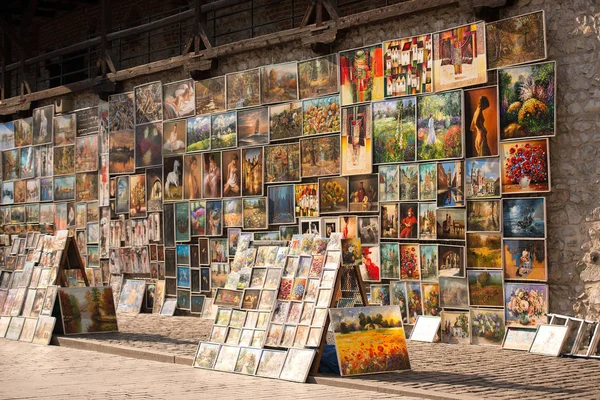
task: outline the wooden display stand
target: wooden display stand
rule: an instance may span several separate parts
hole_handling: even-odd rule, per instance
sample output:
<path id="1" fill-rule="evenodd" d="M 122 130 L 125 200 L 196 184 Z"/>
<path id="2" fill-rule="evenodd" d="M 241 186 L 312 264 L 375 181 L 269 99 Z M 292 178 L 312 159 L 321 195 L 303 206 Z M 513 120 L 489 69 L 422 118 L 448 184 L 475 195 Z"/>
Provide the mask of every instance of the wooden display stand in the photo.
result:
<path id="1" fill-rule="evenodd" d="M 57 273 L 56 284 L 62 287 L 69 287 L 68 282 L 65 278 L 65 270 L 80 270 L 86 287 L 90 286 L 80 254 L 74 237 L 70 236 L 66 239 L 66 243 Z"/>
<path id="2" fill-rule="evenodd" d="M 315 376 L 318 374 L 320 363 L 325 345 L 327 341 L 327 335 L 330 323 L 330 317 L 328 312 L 325 322 L 319 347 L 316 349 L 317 353 L 312 365 L 310 375 Z M 339 298 L 341 298 L 341 289 L 342 269 L 346 267 L 342 265 L 336 275 L 333 294 L 328 309 L 334 308 Z M 358 286 L 358 290 L 360 293 L 362 302 L 364 306 L 368 306 L 367 297 L 363 282 L 358 265 L 354 265 L 350 272 L 355 276 Z"/>

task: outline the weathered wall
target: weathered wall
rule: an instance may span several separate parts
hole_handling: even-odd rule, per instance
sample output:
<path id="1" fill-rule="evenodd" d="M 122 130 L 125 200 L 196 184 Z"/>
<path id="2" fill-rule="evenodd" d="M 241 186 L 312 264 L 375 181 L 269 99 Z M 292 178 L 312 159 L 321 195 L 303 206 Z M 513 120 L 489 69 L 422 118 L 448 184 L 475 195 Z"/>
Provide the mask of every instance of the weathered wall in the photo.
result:
<path id="1" fill-rule="evenodd" d="M 551 164 L 552 192 L 548 197 L 548 235 L 550 306 L 551 312 L 595 318 L 600 316 L 600 56 L 600 3 L 596 0 L 520 0 L 514 7 L 503 11 L 502 17 L 508 17 L 542 9 L 546 11 L 548 58 L 557 62 L 557 126 L 556 137 L 551 139 Z M 332 52 L 397 38 L 444 29 L 452 26 L 476 21 L 470 1 L 461 1 L 460 7 L 446 8 L 372 26 L 364 26 L 341 33 L 333 48 Z M 270 48 L 263 51 L 237 55 L 219 60 L 217 75 L 274 63 L 307 59 L 315 56 L 310 49 L 304 48 L 298 43 Z M 165 83 L 187 77 L 181 69 L 164 73 L 135 79 L 124 83 L 124 90 L 131 90 L 135 85 L 159 79 Z M 98 99 L 89 92 L 73 95 L 78 108 L 97 104 Z M 495 81 L 495 73 L 490 73 L 490 82 Z"/>

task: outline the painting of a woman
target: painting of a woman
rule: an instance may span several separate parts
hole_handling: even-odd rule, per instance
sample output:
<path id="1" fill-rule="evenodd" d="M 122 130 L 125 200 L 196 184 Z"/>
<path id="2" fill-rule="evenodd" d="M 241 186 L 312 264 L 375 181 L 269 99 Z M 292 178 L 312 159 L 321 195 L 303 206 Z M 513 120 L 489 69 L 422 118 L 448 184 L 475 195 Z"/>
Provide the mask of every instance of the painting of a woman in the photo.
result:
<path id="1" fill-rule="evenodd" d="M 221 197 L 220 189 L 221 181 L 221 169 L 219 165 L 221 163 L 216 160 L 215 154 L 205 154 L 204 175 L 204 198 L 216 198 Z"/>
<path id="2" fill-rule="evenodd" d="M 227 168 L 227 180 L 224 187 L 223 195 L 225 196 L 229 195 L 234 196 L 240 194 L 240 188 L 239 173 L 238 160 L 239 158 L 237 154 L 234 154 L 232 159 Z"/>
<path id="3" fill-rule="evenodd" d="M 470 129 L 475 137 L 475 150 L 477 157 L 491 156 L 491 151 L 487 139 L 487 131 L 483 111 L 487 109 L 490 105 L 488 98 L 482 95 L 479 99 L 479 104 L 474 114 L 471 122 Z"/>

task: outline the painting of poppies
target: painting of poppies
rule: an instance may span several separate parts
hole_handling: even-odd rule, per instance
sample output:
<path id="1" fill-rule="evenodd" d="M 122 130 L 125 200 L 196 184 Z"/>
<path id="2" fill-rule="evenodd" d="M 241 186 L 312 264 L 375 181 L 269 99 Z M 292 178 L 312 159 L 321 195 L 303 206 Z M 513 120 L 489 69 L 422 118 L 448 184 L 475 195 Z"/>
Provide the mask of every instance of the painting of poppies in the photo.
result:
<path id="1" fill-rule="evenodd" d="M 498 77 L 500 108 L 500 140 L 518 139 L 530 137 L 555 136 L 555 107 L 556 87 L 555 83 L 556 75 L 556 62 L 548 62 L 503 69 L 498 71 Z"/>
<path id="2" fill-rule="evenodd" d="M 336 349 L 341 375 L 345 376 L 380 373 L 410 369 L 410 363 L 406 344 L 401 312 L 399 305 L 390 306 L 356 307 L 331 309 L 329 312 L 334 332 Z"/>
<path id="3" fill-rule="evenodd" d="M 546 192 L 550 191 L 549 152 L 548 139 L 540 139 L 538 140 L 529 140 L 501 143 L 501 191 L 506 194 Z"/>
<path id="4" fill-rule="evenodd" d="M 373 103 L 373 140 L 374 144 L 373 157 L 373 164 L 381 164 L 410 161 L 415 161 L 416 119 L 416 97 L 406 97 L 401 99 L 394 99 Z"/>
<path id="5" fill-rule="evenodd" d="M 417 160 L 421 161 L 454 158 L 459 158 L 463 156 L 463 136 L 462 115 L 463 111 L 462 92 L 457 90 L 418 97 L 417 102 Z"/>
<path id="6" fill-rule="evenodd" d="M 339 56 L 340 96 L 342 105 L 346 105 L 383 99 L 384 93 L 384 80 L 383 51 L 381 43 L 371 46 L 340 52 Z"/>

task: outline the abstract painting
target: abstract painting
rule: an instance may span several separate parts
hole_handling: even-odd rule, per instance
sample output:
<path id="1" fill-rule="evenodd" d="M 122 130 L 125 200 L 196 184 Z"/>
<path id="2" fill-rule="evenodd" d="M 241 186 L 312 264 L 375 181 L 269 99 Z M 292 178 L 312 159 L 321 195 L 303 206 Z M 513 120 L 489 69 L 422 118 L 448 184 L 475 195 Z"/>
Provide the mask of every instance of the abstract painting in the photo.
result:
<path id="1" fill-rule="evenodd" d="M 341 150 L 342 175 L 354 175 L 372 173 L 372 128 L 371 105 L 359 105 L 342 109 L 342 115 Z"/>
<path id="2" fill-rule="evenodd" d="M 383 50 L 381 44 L 377 44 L 370 46 L 357 49 L 344 51 L 339 53 L 340 96 L 342 105 L 347 105 L 364 102 L 380 100 L 384 98 L 384 77 Z"/>
<path id="3" fill-rule="evenodd" d="M 383 52 L 385 69 L 384 74 L 385 84 L 384 89 L 385 97 L 392 97 L 428 93 L 433 91 L 433 86 L 432 67 L 433 63 L 432 50 L 432 39 L 431 35 L 422 35 L 384 42 L 383 45 Z"/>

